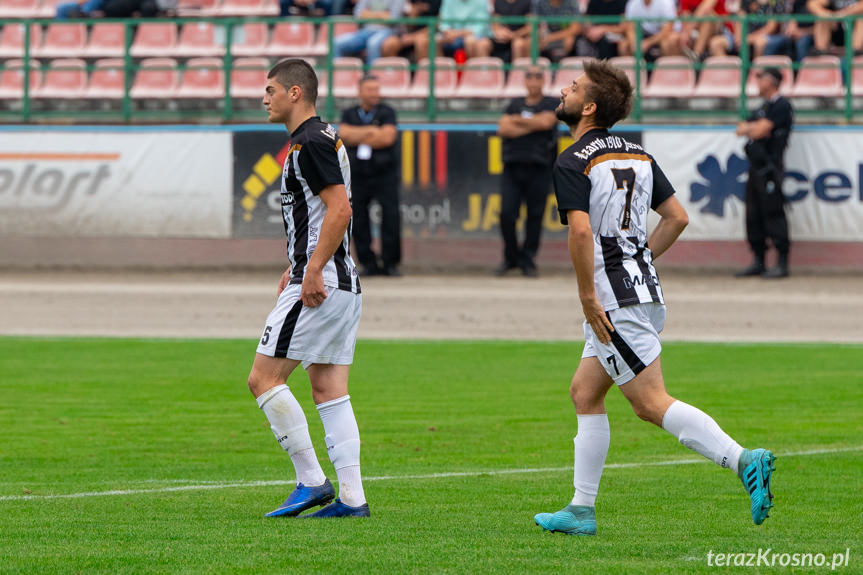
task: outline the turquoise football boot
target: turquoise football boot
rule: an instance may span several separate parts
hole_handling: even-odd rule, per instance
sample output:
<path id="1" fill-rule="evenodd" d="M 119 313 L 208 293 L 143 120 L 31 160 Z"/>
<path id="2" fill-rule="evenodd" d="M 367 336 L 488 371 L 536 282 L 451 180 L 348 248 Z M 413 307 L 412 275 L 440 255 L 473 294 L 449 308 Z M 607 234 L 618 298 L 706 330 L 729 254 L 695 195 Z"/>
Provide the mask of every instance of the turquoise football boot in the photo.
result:
<path id="1" fill-rule="evenodd" d="M 572 535 L 595 535 L 597 531 L 594 507 L 569 505 L 562 510 L 555 513 L 543 513 L 537 514 L 534 518 L 535 523 L 541 527 L 544 531 L 557 532 Z"/>
<path id="2" fill-rule="evenodd" d="M 744 449 L 738 464 L 738 474 L 751 499 L 751 513 L 753 521 L 756 525 L 760 525 L 769 516 L 768 512 L 773 506 L 773 495 L 770 489 L 770 482 L 772 473 L 775 469 L 773 463 L 776 459 L 772 452 L 762 448 L 752 450 Z"/>

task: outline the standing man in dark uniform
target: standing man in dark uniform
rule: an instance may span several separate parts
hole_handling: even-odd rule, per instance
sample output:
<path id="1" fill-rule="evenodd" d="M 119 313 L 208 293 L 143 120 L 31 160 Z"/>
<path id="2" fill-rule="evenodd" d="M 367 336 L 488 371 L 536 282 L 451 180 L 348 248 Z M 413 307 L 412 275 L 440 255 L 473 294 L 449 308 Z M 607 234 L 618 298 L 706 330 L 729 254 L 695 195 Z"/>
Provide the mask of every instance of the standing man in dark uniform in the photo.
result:
<path id="1" fill-rule="evenodd" d="M 399 192 L 399 165 L 396 151 L 397 121 L 395 110 L 381 101 L 379 79 L 372 75 L 366 75 L 359 81 L 359 105 L 345 110 L 342 115 L 339 132 L 347 147 L 350 160 L 352 177 L 354 218 L 353 223 L 353 238 L 363 275 L 400 276 L 399 266 L 401 258 L 401 226 Z M 378 201 L 382 211 L 381 234 L 382 247 L 380 261 L 371 248 L 371 227 L 369 213 L 369 205 L 373 199 Z"/>
<path id="2" fill-rule="evenodd" d="M 501 193 L 502 199 L 500 219 L 501 231 L 504 243 L 504 260 L 495 271 L 495 275 L 502 276 L 512 269 L 520 268 L 525 276 L 537 277 L 535 258 L 539 248 L 543 215 L 547 197 L 551 189 L 552 166 L 555 158 L 557 138 L 556 131 L 557 118 L 554 112 L 560 100 L 543 96 L 543 71 L 537 67 L 530 67 L 525 74 L 526 97 L 513 99 L 505 111 L 498 124 L 498 134 L 503 138 L 502 157 L 504 164 Z M 522 202 L 527 204 L 527 215 L 525 239 L 523 245 L 519 247 L 516 228 Z"/>
<path id="3" fill-rule="evenodd" d="M 749 138 L 745 148 L 750 164 L 745 200 L 747 237 L 754 255 L 754 261 L 749 267 L 737 273 L 737 277 L 760 276 L 767 279 L 782 278 L 789 276 L 788 261 L 790 245 L 782 184 L 784 177 L 784 156 L 793 123 L 793 111 L 790 102 L 779 94 L 782 75 L 778 68 L 766 68 L 757 73 L 759 92 L 765 103 L 747 121 L 739 124 L 736 131 L 737 135 Z M 768 270 L 765 266 L 766 241 L 768 237 L 778 253 L 778 265 Z"/>

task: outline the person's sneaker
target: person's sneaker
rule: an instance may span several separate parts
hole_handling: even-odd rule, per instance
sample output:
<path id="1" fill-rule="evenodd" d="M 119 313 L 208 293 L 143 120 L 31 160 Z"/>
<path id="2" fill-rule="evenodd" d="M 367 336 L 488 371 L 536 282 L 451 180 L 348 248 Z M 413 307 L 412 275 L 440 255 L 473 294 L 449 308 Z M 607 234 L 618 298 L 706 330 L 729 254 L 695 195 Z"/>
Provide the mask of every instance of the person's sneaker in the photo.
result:
<path id="1" fill-rule="evenodd" d="M 495 276 L 501 277 L 507 274 L 511 270 L 518 269 L 519 267 L 518 265 L 507 263 L 509 262 L 502 262 L 499 266 L 495 268 L 494 272 L 493 272 Z"/>
<path id="2" fill-rule="evenodd" d="M 531 278 L 538 278 L 538 272 L 536 266 L 532 264 L 525 264 L 521 266 L 523 276 Z"/>
<path id="3" fill-rule="evenodd" d="M 555 513 L 543 513 L 537 514 L 534 518 L 535 523 L 545 531 L 556 532 L 572 535 L 596 535 L 595 507 L 569 505 L 562 510 Z"/>
<path id="4" fill-rule="evenodd" d="M 301 518 L 329 518 L 352 517 L 370 517 L 370 510 L 367 502 L 358 507 L 352 507 L 343 503 L 337 498 L 333 503 L 316 512 L 301 516 Z"/>
<path id="5" fill-rule="evenodd" d="M 786 278 L 790 275 L 787 266 L 777 265 L 761 273 L 761 277 L 765 279 L 777 279 Z"/>
<path id="6" fill-rule="evenodd" d="M 735 273 L 735 277 L 741 278 L 746 277 L 750 277 L 761 276 L 765 272 L 765 268 L 763 263 L 758 261 L 754 261 L 751 265 L 744 269 Z"/>
<path id="7" fill-rule="evenodd" d="M 402 277 L 402 274 L 400 270 L 397 266 L 388 266 L 381 269 L 380 275 L 388 277 Z"/>
<path id="8" fill-rule="evenodd" d="M 776 458 L 769 450 L 760 448 L 753 450 L 744 449 L 738 464 L 738 474 L 751 499 L 751 513 L 753 521 L 756 525 L 760 525 L 768 516 L 769 509 L 774 506 L 772 502 L 773 496 L 770 490 L 770 483 L 772 472 L 776 470 L 773 464 Z"/>
<path id="9" fill-rule="evenodd" d="M 335 491 L 330 481 L 327 478 L 321 486 L 306 486 L 302 483 L 298 483 L 295 489 L 283 503 L 279 508 L 266 514 L 266 517 L 295 516 L 306 510 L 316 506 L 323 506 L 332 500 L 335 496 Z"/>

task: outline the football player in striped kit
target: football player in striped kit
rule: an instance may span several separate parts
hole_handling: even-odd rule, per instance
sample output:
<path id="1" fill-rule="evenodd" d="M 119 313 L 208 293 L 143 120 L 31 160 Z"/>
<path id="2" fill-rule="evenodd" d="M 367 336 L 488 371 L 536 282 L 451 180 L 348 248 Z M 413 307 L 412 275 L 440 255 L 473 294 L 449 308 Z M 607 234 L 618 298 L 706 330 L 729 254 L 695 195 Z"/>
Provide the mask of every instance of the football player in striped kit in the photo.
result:
<path id="1" fill-rule="evenodd" d="M 277 303 L 267 319 L 249 378 L 249 387 L 266 416 L 278 442 L 290 456 L 296 472 L 297 486 L 283 504 L 266 516 L 293 516 L 318 505 L 326 507 L 303 517 L 369 517 L 360 472 L 360 438 L 348 391 L 348 379 L 362 307 L 360 281 L 349 250 L 352 211 L 350 171 L 348 155 L 335 129 L 316 116 L 317 77 L 311 66 L 301 58 L 281 61 L 269 71 L 263 102 L 272 123 L 284 123 L 291 137 L 291 147 L 285 161 L 281 192 L 281 199 L 290 265 L 279 281 Z M 309 374 L 313 398 L 324 426 L 327 450 L 338 477 L 339 495 L 334 502 L 335 490 L 319 464 L 309 434 L 305 414 L 285 382 L 300 363 Z"/>
<path id="2" fill-rule="evenodd" d="M 773 503 L 769 485 L 775 457 L 766 449 L 745 450 L 720 428 L 712 418 L 700 410 L 670 396 L 665 387 L 660 362 L 661 343 L 659 336 L 665 322 L 665 307 L 661 285 L 652 261 L 670 247 L 688 223 L 687 213 L 674 196 L 674 190 L 654 159 L 639 146 L 607 131 L 630 113 L 634 91 L 625 72 L 605 62 L 587 61 L 582 75 L 564 89 L 556 115 L 570 127 L 575 143 L 560 155 L 554 167 L 554 182 L 561 222 L 569 226 L 568 241 L 584 315 L 585 347 L 569 391 L 576 408 L 578 430 L 574 442 L 574 498 L 561 512 L 536 514 L 534 521 L 546 531 L 583 535 L 596 534 L 595 500 L 611 437 L 604 399 L 615 382 L 640 418 L 665 429 L 687 447 L 737 473 L 750 495 L 752 520 L 761 525 Z M 652 208 L 661 218 L 651 234 L 647 233 L 647 215 Z"/>

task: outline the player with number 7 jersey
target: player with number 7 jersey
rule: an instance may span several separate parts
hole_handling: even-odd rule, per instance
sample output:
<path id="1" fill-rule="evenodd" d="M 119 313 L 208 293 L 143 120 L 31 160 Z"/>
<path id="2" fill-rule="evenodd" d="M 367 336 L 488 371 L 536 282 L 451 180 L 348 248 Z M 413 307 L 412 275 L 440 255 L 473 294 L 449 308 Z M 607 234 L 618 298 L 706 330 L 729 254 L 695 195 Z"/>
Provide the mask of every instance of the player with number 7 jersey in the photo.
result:
<path id="1" fill-rule="evenodd" d="M 688 225 L 687 213 L 674 196 L 674 189 L 653 158 L 641 146 L 609 132 L 609 128 L 627 116 L 632 104 L 633 88 L 625 73 L 607 62 L 586 61 L 583 74 L 562 90 L 557 116 L 569 126 L 575 143 L 560 154 L 554 168 L 554 183 L 561 223 L 568 226 L 568 243 L 585 320 L 584 325 L 585 344 L 581 360 L 571 383 L 570 394 L 577 410 L 578 431 L 574 441 L 574 495 L 570 504 L 558 512 L 537 514 L 534 521 L 546 531 L 592 536 L 597 533 L 595 505 L 602 471 L 610 443 L 610 429 L 603 399 L 615 382 L 640 418 L 663 428 L 692 450 L 737 473 L 749 493 L 751 517 L 756 524 L 762 523 L 773 503 L 769 485 L 775 457 L 766 449 L 746 450 L 725 433 L 708 414 L 667 394 L 660 363 L 661 343 L 659 335 L 665 324 L 665 302 L 653 261 L 669 248 Z M 651 208 L 661 216 L 659 222 L 649 235 L 646 216 Z"/>

